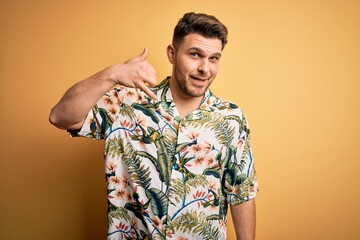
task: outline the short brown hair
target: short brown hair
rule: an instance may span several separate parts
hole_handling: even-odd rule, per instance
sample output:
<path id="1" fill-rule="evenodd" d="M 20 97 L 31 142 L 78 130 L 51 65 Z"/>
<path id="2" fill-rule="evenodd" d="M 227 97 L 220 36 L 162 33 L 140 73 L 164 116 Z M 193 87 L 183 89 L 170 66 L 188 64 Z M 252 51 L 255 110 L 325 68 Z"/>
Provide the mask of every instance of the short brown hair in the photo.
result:
<path id="1" fill-rule="evenodd" d="M 191 33 L 196 33 L 204 37 L 211 38 L 216 38 L 222 41 L 222 49 L 224 48 L 227 42 L 227 37 L 228 31 L 225 25 L 221 23 L 218 19 L 211 15 L 209 15 L 202 13 L 198 13 L 190 12 L 186 14 L 180 19 L 175 27 L 173 35 L 173 45 L 176 49 L 179 46 L 185 36 Z"/>

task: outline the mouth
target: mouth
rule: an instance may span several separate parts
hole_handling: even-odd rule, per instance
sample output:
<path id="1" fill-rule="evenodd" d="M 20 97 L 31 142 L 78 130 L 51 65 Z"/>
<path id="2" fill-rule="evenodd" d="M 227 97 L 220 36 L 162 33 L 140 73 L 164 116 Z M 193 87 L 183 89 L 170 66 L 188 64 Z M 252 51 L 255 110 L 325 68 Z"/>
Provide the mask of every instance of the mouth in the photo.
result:
<path id="1" fill-rule="evenodd" d="M 190 76 L 191 78 L 197 81 L 203 82 L 207 82 L 205 81 L 209 80 L 210 77 L 206 78 L 194 76 Z"/>

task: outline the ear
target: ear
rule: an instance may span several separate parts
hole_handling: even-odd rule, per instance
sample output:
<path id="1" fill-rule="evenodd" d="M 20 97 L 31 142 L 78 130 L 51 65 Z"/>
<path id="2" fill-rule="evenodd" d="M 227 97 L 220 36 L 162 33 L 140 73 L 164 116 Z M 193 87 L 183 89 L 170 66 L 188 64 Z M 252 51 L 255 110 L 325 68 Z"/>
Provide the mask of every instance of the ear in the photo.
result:
<path id="1" fill-rule="evenodd" d="M 168 59 L 171 64 L 174 64 L 175 54 L 175 50 L 172 44 L 170 44 L 168 45 L 166 50 Z"/>

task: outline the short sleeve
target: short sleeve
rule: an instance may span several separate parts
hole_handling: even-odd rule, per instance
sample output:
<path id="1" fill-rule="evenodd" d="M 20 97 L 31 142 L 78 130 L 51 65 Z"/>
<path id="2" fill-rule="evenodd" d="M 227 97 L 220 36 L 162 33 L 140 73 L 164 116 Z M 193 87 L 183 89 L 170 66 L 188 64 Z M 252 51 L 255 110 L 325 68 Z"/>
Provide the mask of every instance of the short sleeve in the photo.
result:
<path id="1" fill-rule="evenodd" d="M 84 122 L 80 130 L 69 130 L 68 133 L 73 137 L 85 137 L 95 139 L 104 139 L 107 132 L 111 127 L 114 121 L 115 116 L 118 114 L 120 106 L 120 100 L 118 96 L 118 89 L 113 89 L 105 94 L 95 105 L 88 113 Z"/>
<path id="2" fill-rule="evenodd" d="M 227 200 L 230 205 L 236 205 L 250 200 L 251 199 L 255 198 L 256 194 L 258 190 L 258 182 L 252 152 L 250 136 L 250 130 L 246 118 L 244 114 L 240 113 L 237 127 L 238 131 L 235 135 L 233 143 L 231 147 L 233 155 L 226 167 L 224 176 L 225 178 L 225 189 L 227 193 Z"/>

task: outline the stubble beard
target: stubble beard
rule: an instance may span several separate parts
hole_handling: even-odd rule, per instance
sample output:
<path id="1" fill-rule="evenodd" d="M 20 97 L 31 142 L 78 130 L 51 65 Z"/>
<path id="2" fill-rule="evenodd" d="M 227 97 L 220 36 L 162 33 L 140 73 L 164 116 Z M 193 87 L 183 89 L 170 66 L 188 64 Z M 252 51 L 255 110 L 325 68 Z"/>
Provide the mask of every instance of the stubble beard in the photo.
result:
<path id="1" fill-rule="evenodd" d="M 175 80 L 177 84 L 184 94 L 191 97 L 199 97 L 204 96 L 205 92 L 206 92 L 210 85 L 210 84 L 208 85 L 204 88 L 198 88 L 194 87 L 194 89 L 190 89 L 187 82 L 186 82 L 185 78 L 177 68 L 175 68 L 174 71 Z"/>

